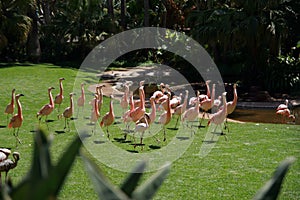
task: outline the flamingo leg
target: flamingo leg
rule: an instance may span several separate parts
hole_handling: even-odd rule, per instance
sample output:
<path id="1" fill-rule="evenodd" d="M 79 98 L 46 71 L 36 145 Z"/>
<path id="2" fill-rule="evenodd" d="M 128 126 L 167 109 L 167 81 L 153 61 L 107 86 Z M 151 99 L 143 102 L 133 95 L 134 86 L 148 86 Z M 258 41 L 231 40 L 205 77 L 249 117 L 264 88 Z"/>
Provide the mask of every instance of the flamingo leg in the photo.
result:
<path id="1" fill-rule="evenodd" d="M 175 128 L 176 129 L 179 119 L 181 119 L 181 115 L 178 116 L 174 129 Z"/>
<path id="2" fill-rule="evenodd" d="M 201 119 L 199 123 L 198 129 L 199 128 L 201 128 L 201 126 L 204 116 L 205 118 L 205 113 L 207 112 L 204 111 Z"/>
<path id="3" fill-rule="evenodd" d="M 163 142 L 164 141 L 166 141 L 166 135 L 165 126 L 163 126 L 164 136 Z"/>
<path id="4" fill-rule="evenodd" d="M 107 127 L 107 135 L 108 139 L 110 136 L 108 128 L 108 125 Z"/>

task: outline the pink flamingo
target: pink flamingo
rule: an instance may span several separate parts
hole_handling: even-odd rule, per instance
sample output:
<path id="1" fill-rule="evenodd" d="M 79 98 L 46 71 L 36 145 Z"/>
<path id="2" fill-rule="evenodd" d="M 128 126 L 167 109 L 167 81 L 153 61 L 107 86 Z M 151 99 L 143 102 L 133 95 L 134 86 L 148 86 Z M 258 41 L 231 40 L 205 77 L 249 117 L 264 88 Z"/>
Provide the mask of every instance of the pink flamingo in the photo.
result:
<path id="1" fill-rule="evenodd" d="M 214 106 L 215 90 L 215 84 L 213 84 L 211 99 L 208 98 L 200 102 L 200 107 L 203 111 L 203 114 L 199 124 L 199 127 L 201 127 L 201 125 L 202 121 L 205 116 L 205 114 L 207 114 L 209 119 L 208 110 L 209 110 Z"/>
<path id="2" fill-rule="evenodd" d="M 125 112 L 122 117 L 123 121 L 126 125 L 126 129 L 128 133 L 129 132 L 129 128 L 131 121 L 132 123 L 132 118 L 130 117 L 130 113 L 133 112 L 133 111 L 135 108 L 134 104 L 133 95 L 130 95 L 129 101 L 130 109 Z M 126 140 L 127 134 L 126 132 L 124 135 L 124 140 Z"/>
<path id="3" fill-rule="evenodd" d="M 189 91 L 187 90 L 185 90 L 185 96 L 183 104 L 180 105 L 175 108 L 174 111 L 173 115 L 177 115 L 178 116 L 175 126 L 176 129 L 179 119 L 181 119 L 181 115 L 186 111 L 187 104 Z"/>
<path id="4" fill-rule="evenodd" d="M 104 85 L 100 85 L 96 87 L 96 92 L 98 99 L 98 108 L 100 114 L 101 112 L 101 111 L 103 103 L 103 92 L 102 88 L 106 86 Z"/>
<path id="5" fill-rule="evenodd" d="M 221 125 L 224 121 L 227 115 L 227 106 L 223 106 L 223 109 L 221 109 L 217 112 L 213 114 L 212 115 L 207 125 L 209 126 L 210 123 L 212 123 L 216 124 L 216 126 L 213 132 L 215 135 L 216 131 L 216 128 Z M 225 91 L 222 95 L 223 103 L 223 105 L 226 105 L 227 104 L 226 99 L 226 93 Z M 221 126 L 222 133 L 221 131 L 221 135 L 224 135 L 225 136 L 225 140 L 227 140 L 227 138 L 225 134 L 224 134 Z"/>
<path id="6" fill-rule="evenodd" d="M 231 101 L 227 102 L 226 107 L 227 105 L 227 113 L 224 127 L 225 127 L 226 130 L 226 127 L 229 133 L 229 129 L 227 125 L 227 116 L 232 113 L 233 113 L 234 109 L 235 110 L 237 103 L 238 98 L 237 93 L 237 88 L 236 90 L 237 84 L 235 84 L 233 85 L 234 93 L 233 91 L 234 97 L 233 101 Z"/>
<path id="7" fill-rule="evenodd" d="M 123 109 L 123 114 L 125 109 L 126 110 L 127 109 L 129 104 L 128 99 L 129 91 L 129 87 L 126 83 L 124 86 L 125 88 L 124 93 L 120 101 L 121 108 Z"/>
<path id="8" fill-rule="evenodd" d="M 58 104 L 58 113 L 60 109 L 60 105 L 61 105 L 64 98 L 63 93 L 63 86 L 62 81 L 66 79 L 63 78 L 61 78 L 59 79 L 60 91 L 58 95 L 56 95 L 54 102 L 56 104 Z"/>
<path id="9" fill-rule="evenodd" d="M 199 95 L 199 100 L 200 102 L 206 99 L 210 99 L 211 97 L 210 89 L 209 84 L 211 81 L 212 80 L 208 80 L 205 82 L 206 86 L 207 94 L 205 95 L 203 94 Z"/>
<path id="10" fill-rule="evenodd" d="M 162 124 L 163 125 L 163 129 L 164 137 L 163 141 L 166 141 L 166 136 L 165 127 L 171 120 L 172 115 L 171 111 L 170 100 L 170 95 L 168 92 L 167 106 L 167 110 L 165 112 L 161 114 L 158 120 L 159 124 Z"/>
<path id="11" fill-rule="evenodd" d="M 65 124 L 64 129 L 66 129 L 68 125 L 68 130 L 70 131 L 69 119 L 73 116 L 74 111 L 74 107 L 73 98 L 74 93 L 70 93 L 69 95 L 70 97 L 70 106 L 65 109 L 63 113 L 64 114 L 62 114 L 65 119 Z"/>
<path id="12" fill-rule="evenodd" d="M 44 105 L 37 114 L 37 117 L 39 117 L 39 124 L 40 122 L 42 117 L 46 115 L 45 122 L 47 122 L 47 118 L 49 114 L 50 115 L 54 109 L 54 103 L 52 95 L 51 90 L 55 88 L 53 87 L 49 87 L 48 90 L 49 102 L 50 100 L 49 104 Z"/>
<path id="13" fill-rule="evenodd" d="M 9 124 L 8 123 L 8 128 L 12 128 L 14 129 L 13 134 L 15 136 L 16 140 L 16 147 L 19 142 L 21 145 L 21 142 L 19 138 L 18 137 L 19 129 L 21 126 L 23 121 L 22 108 L 19 98 L 22 96 L 25 96 L 22 94 L 17 94 L 16 96 L 16 100 L 18 109 L 18 113 L 12 117 Z M 16 130 L 17 127 L 17 132 L 15 132 Z"/>
<path id="14" fill-rule="evenodd" d="M 12 89 L 11 102 L 7 105 L 5 110 L 5 114 L 7 114 L 7 125 L 8 123 L 9 115 L 11 115 L 11 117 L 14 113 L 15 104 L 14 106 L 15 98 L 15 89 Z"/>
<path id="15" fill-rule="evenodd" d="M 159 85 L 159 90 L 155 91 L 152 96 L 154 97 L 156 102 L 159 101 L 157 100 L 164 96 L 165 85 L 162 83 Z"/>
<path id="16" fill-rule="evenodd" d="M 285 123 L 285 118 L 289 118 L 293 120 L 294 123 L 295 119 L 295 116 L 293 115 L 291 115 L 291 113 L 289 109 L 287 108 L 285 109 L 280 109 L 276 111 L 276 115 L 277 114 L 282 116 L 282 123 Z"/>
<path id="17" fill-rule="evenodd" d="M 111 95 L 110 98 L 110 107 L 109 112 L 106 113 L 103 117 L 100 123 L 100 126 L 103 127 L 107 127 L 107 135 L 109 139 L 109 135 L 108 126 L 112 125 L 114 121 L 115 117 L 113 109 L 113 95 Z"/>
<path id="18" fill-rule="evenodd" d="M 288 99 L 286 99 L 285 102 L 285 104 L 280 104 L 277 108 L 276 110 L 278 111 L 279 110 L 283 110 L 288 108 Z"/>
<path id="19" fill-rule="evenodd" d="M 98 107 L 99 103 L 98 105 L 98 98 L 96 93 L 95 96 L 91 103 L 92 103 L 93 107 L 92 105 L 93 108 L 92 109 L 90 121 L 92 123 L 94 123 L 94 128 L 92 129 L 92 133 L 94 133 L 96 129 L 96 124 L 98 123 L 96 123 L 98 120 L 100 116 L 100 113 Z"/>
<path id="20" fill-rule="evenodd" d="M 143 86 L 140 86 L 139 89 L 140 102 L 140 106 L 136 107 L 131 113 L 130 111 L 129 117 L 131 118 L 133 122 L 137 122 L 138 120 L 144 116 L 145 112 L 145 96 Z"/>
<path id="21" fill-rule="evenodd" d="M 77 104 L 78 108 L 77 113 L 77 117 L 78 119 L 79 109 L 81 107 L 82 107 L 82 111 L 83 111 L 85 103 L 85 96 L 84 85 L 86 84 L 82 83 L 81 84 L 81 95 L 77 100 Z"/>
<path id="22" fill-rule="evenodd" d="M 200 105 L 199 98 L 200 93 L 201 92 L 197 91 L 197 101 L 195 106 L 190 108 L 183 113 L 182 116 L 182 122 L 186 121 L 184 120 L 192 122 L 199 117 L 199 109 Z M 191 127 L 189 128 L 192 128 L 192 124 Z"/>

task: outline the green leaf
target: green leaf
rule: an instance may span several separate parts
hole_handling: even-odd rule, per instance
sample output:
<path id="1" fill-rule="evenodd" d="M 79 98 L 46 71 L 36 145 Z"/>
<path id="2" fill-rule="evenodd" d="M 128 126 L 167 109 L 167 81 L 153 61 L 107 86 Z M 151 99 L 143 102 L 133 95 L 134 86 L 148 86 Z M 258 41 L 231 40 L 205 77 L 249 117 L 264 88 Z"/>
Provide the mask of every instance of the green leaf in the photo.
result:
<path id="1" fill-rule="evenodd" d="M 121 189 L 127 196 L 132 197 L 132 193 L 137 186 L 139 181 L 143 174 L 144 170 L 146 166 L 146 162 L 144 161 L 142 161 L 142 162 L 138 164 L 123 183 L 121 187 Z"/>
<path id="2" fill-rule="evenodd" d="M 30 177 L 33 179 L 38 179 L 49 176 L 48 175 L 49 169 L 52 167 L 49 150 L 50 144 L 51 146 L 50 140 L 48 140 L 46 136 L 46 132 L 42 129 L 38 128 L 35 135 L 34 143 L 33 162 L 30 172 Z"/>
<path id="3" fill-rule="evenodd" d="M 277 199 L 278 196 L 280 191 L 283 180 L 290 166 L 295 160 L 295 158 L 293 157 L 289 157 L 281 163 L 275 172 L 273 176 L 257 193 L 253 199 L 254 200 L 261 200 L 266 199 L 273 200 Z"/>
<path id="4" fill-rule="evenodd" d="M 114 187 L 109 181 L 95 164 L 95 163 L 82 153 L 81 152 L 81 156 L 83 160 L 86 167 L 87 171 L 91 178 L 94 185 L 96 191 L 98 195 L 99 199 L 112 200 L 118 200 L 116 199 L 124 200 L 129 199 L 122 191 L 117 188 Z"/>
<path id="5" fill-rule="evenodd" d="M 146 200 L 151 199 L 161 185 L 165 179 L 170 170 L 170 163 L 167 163 L 167 164 L 163 166 L 161 170 L 156 173 L 149 179 L 143 184 L 139 187 L 133 192 L 133 199 L 144 200 Z"/>
<path id="6" fill-rule="evenodd" d="M 79 136 L 77 136 L 68 148 L 64 153 L 62 157 L 59 160 L 56 166 L 52 167 L 51 171 L 50 169 L 48 180 L 46 184 L 49 185 L 47 188 L 50 194 L 50 195 L 57 196 L 70 170 L 75 159 L 79 152 L 79 150 L 82 144 L 82 142 Z"/>

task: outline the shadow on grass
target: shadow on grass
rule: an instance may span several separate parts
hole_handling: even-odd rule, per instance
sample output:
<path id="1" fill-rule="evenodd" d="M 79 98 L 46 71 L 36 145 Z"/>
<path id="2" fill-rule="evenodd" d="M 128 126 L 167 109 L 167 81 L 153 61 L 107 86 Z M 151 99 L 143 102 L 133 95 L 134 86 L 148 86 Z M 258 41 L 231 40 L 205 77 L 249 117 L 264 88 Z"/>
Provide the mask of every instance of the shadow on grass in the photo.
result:
<path id="1" fill-rule="evenodd" d="M 125 150 L 131 153 L 140 153 L 136 150 Z"/>
<path id="2" fill-rule="evenodd" d="M 180 137 L 175 137 L 178 139 L 183 141 L 184 140 L 189 140 L 190 138 L 191 137 L 187 137 L 179 136 Z"/>
<path id="3" fill-rule="evenodd" d="M 48 119 L 44 122 L 49 123 L 54 122 L 56 120 L 50 119 Z"/>
<path id="4" fill-rule="evenodd" d="M 0 128 L 6 128 L 8 126 L 2 125 L 0 125 Z"/>
<path id="5" fill-rule="evenodd" d="M 95 144 L 104 144 L 106 142 L 104 141 L 97 140 L 93 141 Z"/>
<path id="6" fill-rule="evenodd" d="M 160 149 L 161 147 L 162 146 L 153 145 L 149 145 L 149 148 L 152 149 Z"/>
<path id="7" fill-rule="evenodd" d="M 114 138 L 115 141 L 121 143 L 131 143 L 132 141 L 124 139 L 125 138 Z"/>
<path id="8" fill-rule="evenodd" d="M 55 131 L 55 133 L 60 134 L 67 133 L 64 131 Z"/>

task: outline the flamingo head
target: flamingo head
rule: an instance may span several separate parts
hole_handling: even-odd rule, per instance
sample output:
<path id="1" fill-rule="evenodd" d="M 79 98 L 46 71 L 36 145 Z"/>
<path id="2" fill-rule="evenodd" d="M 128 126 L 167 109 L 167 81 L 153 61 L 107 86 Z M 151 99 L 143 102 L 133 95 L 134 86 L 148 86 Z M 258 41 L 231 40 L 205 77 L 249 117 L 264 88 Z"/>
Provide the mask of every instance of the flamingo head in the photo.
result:
<path id="1" fill-rule="evenodd" d="M 20 153 L 18 152 L 13 152 L 13 156 L 16 161 L 18 161 L 20 158 Z"/>
<path id="2" fill-rule="evenodd" d="M 20 98 L 22 96 L 26 96 L 23 94 L 18 94 L 17 93 L 16 98 Z"/>
<path id="3" fill-rule="evenodd" d="M 12 90 L 12 93 L 14 93 L 16 89 L 14 87 Z"/>
<path id="4" fill-rule="evenodd" d="M 50 90 L 55 89 L 54 87 L 50 87 L 49 86 L 48 91 L 52 91 Z"/>
<path id="5" fill-rule="evenodd" d="M 63 78 L 59 78 L 59 80 L 60 82 L 66 79 L 62 77 Z"/>

